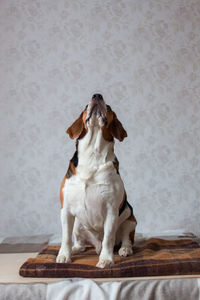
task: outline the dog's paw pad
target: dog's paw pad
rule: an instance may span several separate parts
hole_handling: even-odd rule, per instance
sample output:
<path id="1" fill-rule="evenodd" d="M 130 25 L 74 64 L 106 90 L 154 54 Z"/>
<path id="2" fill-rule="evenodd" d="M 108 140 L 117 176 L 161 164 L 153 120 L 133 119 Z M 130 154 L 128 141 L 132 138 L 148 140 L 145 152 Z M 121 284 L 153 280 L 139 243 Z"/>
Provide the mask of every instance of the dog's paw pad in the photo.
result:
<path id="1" fill-rule="evenodd" d="M 114 263 L 112 260 L 101 259 L 103 260 L 99 260 L 99 261 L 96 266 L 96 267 L 101 268 L 109 267 L 115 264 Z"/>
<path id="2" fill-rule="evenodd" d="M 66 257 L 64 254 L 59 254 L 56 259 L 56 262 L 59 263 L 70 263 L 71 261 L 71 259 Z"/>
<path id="3" fill-rule="evenodd" d="M 118 252 L 120 256 L 125 257 L 133 254 L 133 252 L 132 247 L 122 247 L 118 250 L 120 251 Z"/>

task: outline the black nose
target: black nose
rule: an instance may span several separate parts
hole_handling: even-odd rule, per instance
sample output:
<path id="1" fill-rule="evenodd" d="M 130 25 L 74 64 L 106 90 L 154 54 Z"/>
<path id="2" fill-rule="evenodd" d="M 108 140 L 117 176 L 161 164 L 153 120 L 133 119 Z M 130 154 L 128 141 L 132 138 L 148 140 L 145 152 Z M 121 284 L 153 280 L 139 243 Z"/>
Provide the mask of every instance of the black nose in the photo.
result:
<path id="1" fill-rule="evenodd" d="M 102 100 L 103 98 L 101 94 L 94 94 L 92 98 L 98 100 Z"/>

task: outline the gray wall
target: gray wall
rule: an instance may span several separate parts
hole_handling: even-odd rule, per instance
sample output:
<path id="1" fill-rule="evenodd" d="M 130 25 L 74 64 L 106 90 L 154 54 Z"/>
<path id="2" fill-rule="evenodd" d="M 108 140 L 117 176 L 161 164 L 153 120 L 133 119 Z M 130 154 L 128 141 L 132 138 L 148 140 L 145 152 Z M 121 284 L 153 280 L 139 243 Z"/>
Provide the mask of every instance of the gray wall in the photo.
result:
<path id="1" fill-rule="evenodd" d="M 200 91 L 200 2 L 196 0 L 170 0 L 162 1 L 152 0 L 102 1 L 76 0 L 46 0 L 42 1 L 12 0 L 0 0 L 0 96 L 0 149 L 1 153 L 0 180 L 0 225 L 1 235 L 49 233 L 60 231 L 59 208 L 59 186 L 75 148 L 74 143 L 65 134 L 66 129 L 80 113 L 94 92 L 102 92 L 107 103 L 111 105 L 127 130 L 128 138 L 122 143 L 116 142 L 115 148 L 120 162 L 120 171 L 126 187 L 129 201 L 134 204 L 135 214 L 138 220 L 138 231 L 153 231 L 182 228 L 200 233 L 200 165 L 199 161 L 200 141 L 200 103 L 199 99 Z"/>

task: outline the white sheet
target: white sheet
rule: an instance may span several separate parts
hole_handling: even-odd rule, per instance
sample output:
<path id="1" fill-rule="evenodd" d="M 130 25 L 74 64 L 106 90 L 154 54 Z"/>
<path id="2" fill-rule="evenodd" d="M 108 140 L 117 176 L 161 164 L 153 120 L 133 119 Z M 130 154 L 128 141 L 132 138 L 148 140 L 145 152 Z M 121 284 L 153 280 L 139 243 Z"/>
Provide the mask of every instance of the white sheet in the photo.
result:
<path id="1" fill-rule="evenodd" d="M 85 300 L 117 300 L 121 299 L 130 300 L 162 300 L 179 300 L 177 299 L 186 300 L 200 300 L 199 279 L 185 279 L 157 280 L 139 281 L 107 282 L 103 282 L 97 283 L 92 280 L 88 279 L 83 279 L 75 278 L 52 284 L 48 284 L 46 294 L 46 300 Z"/>

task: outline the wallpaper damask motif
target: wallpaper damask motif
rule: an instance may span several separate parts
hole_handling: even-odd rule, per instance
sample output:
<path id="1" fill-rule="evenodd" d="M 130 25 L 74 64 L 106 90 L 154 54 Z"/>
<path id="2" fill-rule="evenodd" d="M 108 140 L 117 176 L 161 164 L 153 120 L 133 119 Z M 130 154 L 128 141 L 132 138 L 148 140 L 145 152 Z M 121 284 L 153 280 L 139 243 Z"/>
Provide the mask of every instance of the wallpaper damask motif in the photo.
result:
<path id="1" fill-rule="evenodd" d="M 145 1 L 129 0 L 76 1 L 64 0 L 52 1 L 24 0 L 0 1 L 0 120 L 1 124 L 0 139 L 1 164 L 0 169 L 0 226 L 1 234 L 15 235 L 60 232 L 61 228 L 59 216 L 59 186 L 75 148 L 74 142 L 66 136 L 65 130 L 78 116 L 94 92 L 101 92 L 107 102 L 115 111 L 128 133 L 128 138 L 122 143 L 116 142 L 115 148 L 120 164 L 120 172 L 125 184 L 129 201 L 133 204 L 138 223 L 137 231 L 158 231 L 181 228 L 200 233 L 200 160 L 199 156 L 200 146 L 200 33 L 200 2 L 196 0 L 168 0 L 164 1 L 152 0 Z"/>

